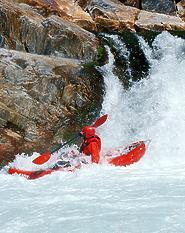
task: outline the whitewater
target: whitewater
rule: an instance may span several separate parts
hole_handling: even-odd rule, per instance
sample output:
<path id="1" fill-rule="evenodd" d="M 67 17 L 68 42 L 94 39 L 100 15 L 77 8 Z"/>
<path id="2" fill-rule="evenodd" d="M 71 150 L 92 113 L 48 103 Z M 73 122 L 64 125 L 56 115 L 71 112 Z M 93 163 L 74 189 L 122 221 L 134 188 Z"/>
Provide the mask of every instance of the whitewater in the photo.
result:
<path id="1" fill-rule="evenodd" d="M 101 137 L 103 142 L 103 150 L 117 147 L 141 140 L 151 140 L 144 157 L 137 163 L 125 168 L 115 167 L 104 164 L 100 165 L 86 165 L 76 172 L 72 173 L 58 172 L 36 180 L 29 180 L 19 176 L 11 176 L 6 173 L 6 167 L 0 171 L 0 233 L 7 233 L 59 233 L 110 233 L 185 233 L 185 160 L 184 149 L 185 125 L 185 40 L 173 36 L 165 31 L 156 37 L 150 46 L 142 37 L 138 36 L 139 43 L 150 65 L 149 75 L 144 79 L 134 83 L 128 90 L 124 90 L 121 82 L 113 72 L 114 62 L 114 57 L 109 47 L 106 47 L 109 57 L 109 63 L 102 67 L 97 67 L 104 77 L 105 87 L 105 94 L 101 114 L 108 113 L 109 117 L 106 123 L 98 128 L 98 133 Z M 114 45 L 118 46 L 123 55 L 129 59 L 130 54 L 124 42 L 117 35 L 105 35 Z M 30 162 L 36 154 L 31 157 L 19 156 L 13 164 L 23 168 L 34 166 Z"/>

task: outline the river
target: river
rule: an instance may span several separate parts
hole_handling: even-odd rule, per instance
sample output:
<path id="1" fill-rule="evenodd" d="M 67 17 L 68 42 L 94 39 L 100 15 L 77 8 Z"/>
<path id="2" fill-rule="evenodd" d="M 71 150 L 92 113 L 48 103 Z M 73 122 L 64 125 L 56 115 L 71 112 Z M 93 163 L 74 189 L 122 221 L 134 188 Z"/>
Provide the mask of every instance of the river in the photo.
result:
<path id="1" fill-rule="evenodd" d="M 108 113 L 109 117 L 106 123 L 97 129 L 102 139 L 104 148 L 113 148 L 140 140 L 151 140 L 144 157 L 137 163 L 125 168 L 113 167 L 105 164 L 99 165 L 87 165 L 75 173 L 58 172 L 33 181 L 17 176 L 6 175 L 6 168 L 0 172 L 0 233 L 56 233 L 60 232 L 65 233 L 148 233 L 183 233 L 185 228 L 185 160 L 184 149 L 185 125 L 185 40 L 175 37 L 165 31 L 157 36 L 150 46 L 142 37 L 138 37 L 140 45 L 146 56 L 150 65 L 150 71 L 148 77 L 134 84 L 128 90 L 124 90 L 118 78 L 113 74 L 114 58 L 108 46 L 109 62 L 103 67 L 99 68 L 104 75 L 105 83 L 105 94 L 101 114 Z M 112 36 L 113 41 L 123 47 L 123 52 L 129 56 L 127 49 L 116 35 Z M 14 162 L 24 167 L 23 162 L 30 160 L 23 156 Z"/>

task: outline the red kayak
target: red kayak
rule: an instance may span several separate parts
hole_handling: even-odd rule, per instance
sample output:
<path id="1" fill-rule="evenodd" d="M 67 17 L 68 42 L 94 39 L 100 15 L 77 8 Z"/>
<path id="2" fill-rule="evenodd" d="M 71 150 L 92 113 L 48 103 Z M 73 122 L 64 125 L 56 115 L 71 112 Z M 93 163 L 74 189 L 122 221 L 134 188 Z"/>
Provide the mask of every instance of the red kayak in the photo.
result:
<path id="1" fill-rule="evenodd" d="M 10 168 L 8 169 L 8 173 L 12 175 L 17 174 L 23 176 L 28 179 L 36 179 L 52 173 L 56 171 L 75 172 L 73 171 L 75 171 L 81 167 L 79 164 L 78 166 L 65 168 L 63 167 L 57 167 L 45 169 L 44 170 L 32 171 L 21 170 L 16 168 Z"/>
<path id="2" fill-rule="evenodd" d="M 113 154 L 106 154 L 105 156 L 109 164 L 116 166 L 127 166 L 132 164 L 140 160 L 143 155 L 144 155 L 146 150 L 146 146 L 144 141 L 138 141 L 140 142 L 132 143 L 132 144 L 128 146 L 123 149 L 121 148 L 117 150 L 114 151 Z M 116 154 L 116 156 L 113 155 Z"/>
<path id="3" fill-rule="evenodd" d="M 120 148 L 118 149 L 105 154 L 105 158 L 109 164 L 116 166 L 127 166 L 132 164 L 138 161 L 142 158 L 145 153 L 146 149 L 146 144 L 143 140 L 138 142 L 134 143 L 124 148 Z M 28 179 L 36 179 L 52 173 L 56 171 L 60 171 L 73 172 L 80 168 L 82 166 L 79 164 L 75 166 L 63 167 L 55 167 L 37 171 L 28 171 L 22 170 L 15 168 L 10 168 L 8 169 L 8 173 L 12 175 L 15 174 L 21 175 L 27 178 Z"/>

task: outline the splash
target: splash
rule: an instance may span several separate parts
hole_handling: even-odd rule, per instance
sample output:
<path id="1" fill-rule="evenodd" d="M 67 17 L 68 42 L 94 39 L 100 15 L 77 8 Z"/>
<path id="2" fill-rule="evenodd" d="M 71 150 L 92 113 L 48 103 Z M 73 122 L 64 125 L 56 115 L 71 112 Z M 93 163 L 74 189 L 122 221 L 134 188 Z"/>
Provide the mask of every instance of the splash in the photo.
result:
<path id="1" fill-rule="evenodd" d="M 14 167 L 18 169 L 30 171 L 36 171 L 53 167 L 57 162 L 57 161 L 62 159 L 63 160 L 68 160 L 70 159 L 72 165 L 75 165 L 80 162 L 79 161 L 78 159 L 80 155 L 78 146 L 74 145 L 70 146 L 66 146 L 65 148 L 62 148 L 56 152 L 51 155 L 50 159 L 46 162 L 40 165 L 38 165 L 32 162 L 33 160 L 39 156 L 40 156 L 40 154 L 35 152 L 30 156 L 24 153 L 16 155 L 16 157 L 14 161 L 10 163 L 9 164 L 7 168 L 10 167 Z"/>
<path id="2" fill-rule="evenodd" d="M 117 146 L 123 144 L 127 144 L 131 141 L 136 141 L 146 139 L 151 139 L 152 141 L 144 160 L 147 165 L 162 166 L 168 166 L 176 164 L 185 164 L 184 146 L 185 130 L 185 63 L 184 57 L 185 53 L 185 40 L 175 37 L 164 31 L 154 39 L 151 48 L 143 38 L 139 37 L 140 45 L 150 65 L 150 73 L 148 77 L 135 84 L 128 90 L 124 90 L 117 77 L 113 74 L 114 58 L 109 48 L 107 48 L 109 55 L 109 63 L 100 69 L 104 76 L 106 91 L 102 109 L 102 113 L 109 113 L 109 121 L 100 133 L 105 145 Z M 118 36 L 113 39 L 118 41 Z M 124 44 L 123 49 L 126 49 Z"/>

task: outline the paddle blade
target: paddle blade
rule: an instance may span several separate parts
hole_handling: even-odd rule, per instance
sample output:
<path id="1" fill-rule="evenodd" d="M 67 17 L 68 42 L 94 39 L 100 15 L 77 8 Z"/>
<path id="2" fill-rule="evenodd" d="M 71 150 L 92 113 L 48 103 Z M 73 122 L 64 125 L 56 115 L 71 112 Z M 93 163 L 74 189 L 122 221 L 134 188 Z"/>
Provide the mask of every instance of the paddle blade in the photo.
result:
<path id="1" fill-rule="evenodd" d="M 51 155 L 51 153 L 49 152 L 45 152 L 45 153 L 40 155 L 39 157 L 35 158 L 32 162 L 38 165 L 40 165 L 46 162 L 50 159 Z"/>
<path id="2" fill-rule="evenodd" d="M 107 120 L 108 116 L 108 114 L 106 114 L 97 119 L 93 125 L 92 126 L 96 128 L 100 126 Z"/>

